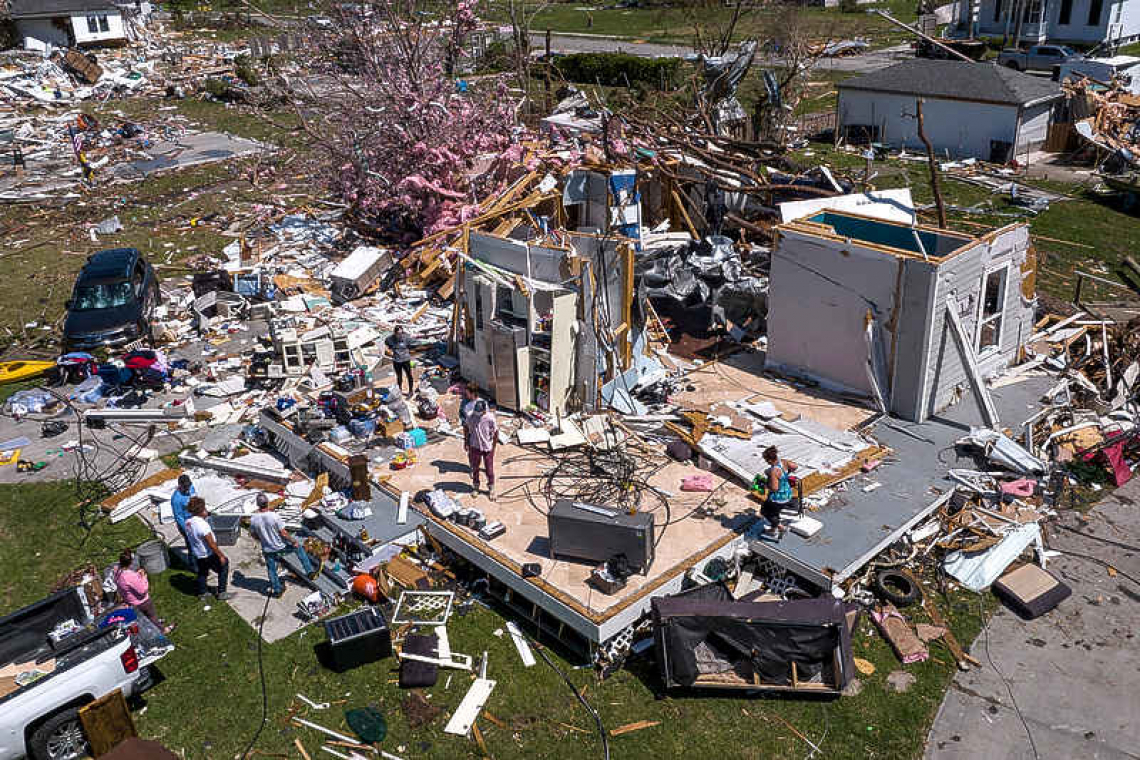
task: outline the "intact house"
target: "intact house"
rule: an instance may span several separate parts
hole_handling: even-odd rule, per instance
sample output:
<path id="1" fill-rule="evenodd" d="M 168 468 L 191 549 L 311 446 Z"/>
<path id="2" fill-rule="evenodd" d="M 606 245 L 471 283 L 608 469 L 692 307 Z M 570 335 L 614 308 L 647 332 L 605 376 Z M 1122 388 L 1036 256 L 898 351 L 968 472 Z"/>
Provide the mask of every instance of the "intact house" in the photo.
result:
<path id="1" fill-rule="evenodd" d="M 838 83 L 837 137 L 853 142 L 874 142 L 919 151 L 926 150 L 919 137 L 916 113 L 918 99 L 923 100 L 924 131 L 939 156 L 972 157 L 1001 164 L 1045 144 L 1053 108 L 1064 96 L 1058 83 L 991 64 L 943 60 L 915 59 Z"/>
<path id="2" fill-rule="evenodd" d="M 1133 0 L 1028 0 L 1022 3 L 1021 38 L 1023 43 L 1035 44 L 1045 42 L 1087 44 L 1131 42 L 1140 39 L 1140 4 Z M 955 31 L 960 34 L 971 34 L 971 22 L 976 18 L 973 34 L 978 36 L 1011 37 L 1017 32 L 1017 20 L 1014 9 L 1018 0 L 974 0 L 958 3 Z"/>
<path id="3" fill-rule="evenodd" d="M 1026 223 L 1018 223 L 978 236 L 828 210 L 777 227 L 779 238 L 771 259 L 766 367 L 788 374 L 808 377 L 834 389 L 868 397 L 882 412 L 921 423 L 951 405 L 967 387 L 986 410 L 989 397 L 983 381 L 1013 364 L 1034 330 L 1036 259 Z"/>
<path id="4" fill-rule="evenodd" d="M 41 49 L 47 45 L 59 47 L 80 47 L 123 44 L 127 41 L 122 15 L 118 7 L 107 0 L 10 0 L 10 12 L 17 36 L 27 49 Z"/>

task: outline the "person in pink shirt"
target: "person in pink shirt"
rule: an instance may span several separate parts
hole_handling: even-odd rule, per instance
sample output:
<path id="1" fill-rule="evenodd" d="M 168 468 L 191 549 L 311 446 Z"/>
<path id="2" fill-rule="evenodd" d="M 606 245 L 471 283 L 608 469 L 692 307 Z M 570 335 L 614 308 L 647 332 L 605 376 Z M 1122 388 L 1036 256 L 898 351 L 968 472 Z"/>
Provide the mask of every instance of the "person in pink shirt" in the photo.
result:
<path id="1" fill-rule="evenodd" d="M 120 554 L 119 563 L 113 575 L 121 600 L 128 604 L 138 612 L 143 614 L 162 630 L 164 634 L 169 634 L 173 630 L 173 626 L 168 626 L 157 615 L 153 602 L 149 594 L 149 582 L 144 568 L 132 569 L 134 558 L 133 552 L 130 548 L 126 548 Z"/>

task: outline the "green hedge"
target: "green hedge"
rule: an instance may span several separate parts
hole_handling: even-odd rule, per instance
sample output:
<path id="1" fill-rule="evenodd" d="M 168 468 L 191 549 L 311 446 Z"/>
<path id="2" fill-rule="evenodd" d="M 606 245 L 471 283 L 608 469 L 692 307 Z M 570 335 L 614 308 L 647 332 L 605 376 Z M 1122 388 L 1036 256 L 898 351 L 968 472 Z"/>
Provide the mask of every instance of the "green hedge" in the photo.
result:
<path id="1" fill-rule="evenodd" d="M 555 58 L 554 67 L 568 81 L 585 84 L 598 84 L 604 86 L 623 87 L 640 83 L 647 86 L 660 89 L 663 85 L 667 90 L 675 87 L 680 75 L 682 58 L 645 58 L 625 53 L 581 53 Z"/>

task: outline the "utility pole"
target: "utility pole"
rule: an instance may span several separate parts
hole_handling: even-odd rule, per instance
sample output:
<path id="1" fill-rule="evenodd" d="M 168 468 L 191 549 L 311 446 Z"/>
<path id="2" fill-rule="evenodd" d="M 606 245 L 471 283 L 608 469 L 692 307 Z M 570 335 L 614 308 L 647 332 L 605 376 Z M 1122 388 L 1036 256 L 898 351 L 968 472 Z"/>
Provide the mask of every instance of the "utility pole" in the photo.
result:
<path id="1" fill-rule="evenodd" d="M 918 131 L 918 135 L 926 148 L 931 179 L 931 186 L 937 213 L 939 228 L 944 230 L 947 225 L 944 205 L 941 192 L 937 161 L 932 144 L 925 133 L 923 113 L 923 101 L 920 97 L 916 102 L 916 111 Z"/>

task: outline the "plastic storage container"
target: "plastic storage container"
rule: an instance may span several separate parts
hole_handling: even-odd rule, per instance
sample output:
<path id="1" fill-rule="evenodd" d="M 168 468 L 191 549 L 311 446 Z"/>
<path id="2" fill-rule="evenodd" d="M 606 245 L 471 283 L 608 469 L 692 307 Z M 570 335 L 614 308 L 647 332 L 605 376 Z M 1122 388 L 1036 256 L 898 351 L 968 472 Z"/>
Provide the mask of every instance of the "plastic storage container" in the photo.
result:
<path id="1" fill-rule="evenodd" d="M 325 630 L 331 652 L 331 663 L 336 670 L 343 671 L 391 656 L 392 652 L 390 633 L 386 619 L 380 610 L 371 607 L 325 621 Z"/>
<path id="2" fill-rule="evenodd" d="M 208 522 L 215 535 L 215 539 L 219 546 L 231 546 L 236 544 L 239 536 L 241 515 L 209 515 Z"/>

